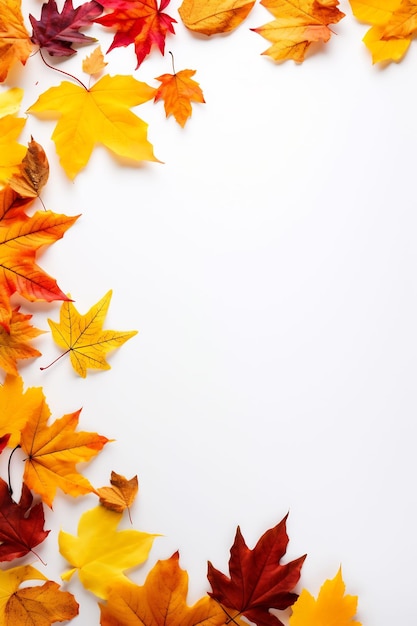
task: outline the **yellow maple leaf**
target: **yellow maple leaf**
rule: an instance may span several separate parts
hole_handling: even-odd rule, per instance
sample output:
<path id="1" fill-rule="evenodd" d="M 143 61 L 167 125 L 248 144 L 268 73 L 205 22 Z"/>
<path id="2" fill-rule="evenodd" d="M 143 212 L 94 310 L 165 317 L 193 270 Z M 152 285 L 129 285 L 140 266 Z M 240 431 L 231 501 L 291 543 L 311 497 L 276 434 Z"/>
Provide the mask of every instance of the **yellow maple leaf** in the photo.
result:
<path id="1" fill-rule="evenodd" d="M 61 591 L 58 585 L 52 581 L 48 581 L 43 574 L 30 565 L 25 565 L 12 568 L 4 571 L 0 569 L 0 623 L 4 626 L 13 626 L 27 624 L 34 626 L 50 626 L 55 623 L 70 620 L 78 614 L 78 604 L 71 593 Z M 29 580 L 41 580 L 46 581 L 43 585 L 19 587 L 22 583 Z"/>
<path id="2" fill-rule="evenodd" d="M 103 330 L 102 328 L 109 306 L 112 294 L 111 290 L 84 315 L 79 314 L 72 302 L 68 301 L 61 307 L 59 324 L 48 319 L 53 338 L 59 347 L 65 350 L 54 362 L 66 354 L 70 353 L 70 361 L 75 371 L 82 377 L 86 377 L 88 368 L 107 370 L 111 368 L 105 359 L 107 352 L 119 347 L 138 332 L 136 331 L 127 331 L 123 332 L 110 330 Z"/>
<path id="3" fill-rule="evenodd" d="M 100 604 L 101 616 L 100 626 L 116 626 L 116 624 L 134 624 L 138 626 L 223 626 L 227 624 L 241 626 L 245 626 L 248 622 L 243 622 L 238 616 L 233 617 L 234 612 L 227 612 L 222 606 L 207 595 L 199 600 L 192 606 L 188 606 L 186 602 L 188 590 L 188 573 L 179 567 L 179 553 L 175 552 L 169 559 L 158 561 L 148 575 L 143 586 L 139 586 L 127 581 L 112 586 L 106 604 Z"/>
<path id="4" fill-rule="evenodd" d="M 9 331 L 0 325 L 0 367 L 8 373 L 14 375 L 18 375 L 17 366 L 17 360 L 32 358 L 42 354 L 30 345 L 30 340 L 45 332 L 32 326 L 29 322 L 32 316 L 21 313 L 18 307 L 13 310 L 11 315 Z"/>
<path id="5" fill-rule="evenodd" d="M 104 145 L 115 155 L 136 162 L 145 160 L 157 161 L 153 153 L 153 148 L 147 138 L 147 124 L 133 113 L 129 108 L 143 103 L 153 98 L 155 94 L 155 89 L 131 76 L 114 76 L 104 75 L 90 89 L 64 81 L 58 86 L 47 89 L 27 111 L 35 115 L 58 120 L 52 135 L 61 164 L 68 176 L 72 179 L 85 167 L 96 144 Z"/>
<path id="6" fill-rule="evenodd" d="M 262 26 L 251 30 L 261 35 L 273 44 L 263 54 L 267 55 L 276 61 L 283 61 L 291 59 L 299 63 L 303 61 L 307 50 L 312 42 L 327 42 L 330 38 L 332 33 L 328 24 L 337 23 L 345 16 L 338 8 L 339 0 L 262 0 L 261 4 L 271 12 L 276 19 Z"/>
<path id="7" fill-rule="evenodd" d="M 6 79 L 9 69 L 18 60 L 24 65 L 32 50 L 32 45 L 29 33 L 25 27 L 21 10 L 21 4 L 20 0 L 2 0 L 0 7 L 0 83 Z"/>
<path id="8" fill-rule="evenodd" d="M 303 589 L 299 597 L 292 607 L 292 614 L 290 618 L 290 626 L 328 626 L 361 626 L 360 622 L 354 620 L 357 609 L 357 596 L 345 595 L 345 587 L 340 568 L 335 577 L 324 582 L 316 600 L 307 590 Z"/>
<path id="9" fill-rule="evenodd" d="M 12 88 L 0 94 L 0 186 L 3 186 L 14 173 L 18 171 L 20 164 L 26 153 L 26 148 L 17 142 L 17 140 L 25 124 L 25 119 L 14 116 L 19 110 L 23 95 L 23 90 L 18 88 Z"/>
<path id="10" fill-rule="evenodd" d="M 191 101 L 195 102 L 204 103 L 205 101 L 202 91 L 198 83 L 191 78 L 197 71 L 186 69 L 172 74 L 163 74 L 155 79 L 162 83 L 156 92 L 155 101 L 163 100 L 165 111 L 167 117 L 172 114 L 178 123 L 183 127 L 192 113 Z"/>
<path id="11" fill-rule="evenodd" d="M 78 496 L 95 491 L 94 487 L 90 483 L 76 468 L 77 463 L 90 461 L 98 453 L 109 440 L 105 437 L 93 432 L 76 431 L 81 410 L 68 414 L 48 425 L 50 411 L 43 395 L 41 401 L 31 407 L 26 423 L 21 432 L 20 445 L 26 456 L 23 480 L 29 488 L 39 494 L 45 504 L 51 507 L 57 488 L 72 496 Z"/>
<path id="12" fill-rule="evenodd" d="M 8 374 L 5 379 L 3 385 L 0 385 L 0 437 L 6 434 L 10 433 L 11 435 L 7 445 L 12 448 L 20 444 L 21 432 L 28 420 L 34 406 L 38 406 L 44 399 L 42 388 L 38 387 L 31 387 L 23 391 L 23 381 L 21 377 Z"/>
<path id="13" fill-rule="evenodd" d="M 371 24 L 371 27 L 364 36 L 363 41 L 372 54 L 373 63 L 393 61 L 397 62 L 401 60 L 408 49 L 413 35 L 417 29 L 417 3 L 413 0 L 350 0 L 353 13 L 358 20 Z"/>
<path id="14" fill-rule="evenodd" d="M 212 0 L 209 2 L 206 0 L 184 0 L 178 10 L 178 11 L 183 22 L 187 28 L 193 31 L 207 35 L 228 32 L 240 25 L 250 12 L 255 3 L 255 0 Z"/>
<path id="15" fill-rule="evenodd" d="M 66 581 L 70 580 L 77 570 L 79 578 L 84 587 L 103 599 L 107 597 L 109 591 L 116 583 L 128 581 L 124 572 L 146 561 L 154 539 L 157 535 L 131 529 L 125 530 L 116 530 L 123 515 L 99 506 L 86 512 L 81 516 L 78 527 L 78 535 L 74 536 L 61 530 L 58 537 L 60 554 L 74 567 L 63 573 L 61 578 Z"/>

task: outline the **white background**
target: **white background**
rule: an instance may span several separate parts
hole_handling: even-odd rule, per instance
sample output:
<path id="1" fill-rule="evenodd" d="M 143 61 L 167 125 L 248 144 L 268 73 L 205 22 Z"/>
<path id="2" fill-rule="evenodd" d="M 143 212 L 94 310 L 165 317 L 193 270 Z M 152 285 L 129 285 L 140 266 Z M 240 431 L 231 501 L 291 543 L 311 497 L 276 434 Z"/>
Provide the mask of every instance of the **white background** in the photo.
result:
<path id="1" fill-rule="evenodd" d="M 174 0 L 165 11 L 178 20 L 175 36 L 168 36 L 166 48 L 174 53 L 176 69 L 195 69 L 207 103 L 194 106 L 192 118 L 182 130 L 171 117 L 166 121 L 162 103 L 143 105 L 135 111 L 149 123 L 149 138 L 161 163 L 123 168 L 102 148 L 97 148 L 86 169 L 71 183 L 61 171 L 50 136 L 55 124 L 29 117 L 21 142 L 33 137 L 47 149 L 52 176 L 42 196 L 48 210 L 82 216 L 66 235 L 41 256 L 40 263 L 74 299 L 83 314 L 112 287 L 113 297 L 105 327 L 120 330 L 138 329 L 140 333 L 108 358 L 113 369 L 78 378 L 65 359 L 43 373 L 38 369 L 60 354 L 49 333 L 34 342 L 44 356 L 20 368 L 26 386 L 43 386 L 54 419 L 83 406 L 79 427 L 117 439 L 82 471 L 97 487 L 107 484 L 111 470 L 140 479 L 140 494 L 132 511 L 134 528 L 165 535 L 155 541 L 148 563 L 130 574 L 139 584 L 158 558 L 168 558 L 177 548 L 190 577 L 190 604 L 205 593 L 207 560 L 226 573 L 229 551 L 238 523 L 250 547 L 288 512 L 289 559 L 308 553 L 300 584 L 313 593 L 342 566 L 348 592 L 359 596 L 358 618 L 367 626 L 415 622 L 416 497 L 415 492 L 416 348 L 417 344 L 415 160 L 417 47 L 414 42 L 402 64 L 375 67 L 361 39 L 367 28 L 354 20 L 348 2 L 340 2 L 346 18 L 332 28 L 336 35 L 302 64 L 276 64 L 261 54 L 269 42 L 249 30 L 270 21 L 270 14 L 258 3 L 241 27 L 229 35 L 208 38 L 190 34 L 181 23 Z M 96 496 L 74 499 L 59 494 L 46 520 L 52 534 L 38 550 L 48 564 L 43 571 L 56 581 L 67 564 L 56 552 L 59 528 L 75 533 L 80 514 L 97 503 Z M 24 110 L 49 87 L 62 81 L 35 56 L 11 73 L 5 86 L 25 86 Z M 97 601 L 74 579 L 68 586 L 80 603 L 80 615 L 73 624 L 99 624 Z M 155 76 L 171 71 L 171 59 L 155 50 L 134 76 L 156 86 Z M 107 56 L 109 73 L 132 73 L 136 64 L 133 47 L 113 51 Z M 38 327 L 48 330 L 46 318 L 59 319 L 59 304 L 23 305 Z M 94 47 L 87 47 L 61 67 L 82 77 L 81 61 Z M 110 31 L 98 27 L 93 31 L 106 50 L 113 37 Z M 23 7 L 39 18 L 40 4 L 28 1 Z"/>

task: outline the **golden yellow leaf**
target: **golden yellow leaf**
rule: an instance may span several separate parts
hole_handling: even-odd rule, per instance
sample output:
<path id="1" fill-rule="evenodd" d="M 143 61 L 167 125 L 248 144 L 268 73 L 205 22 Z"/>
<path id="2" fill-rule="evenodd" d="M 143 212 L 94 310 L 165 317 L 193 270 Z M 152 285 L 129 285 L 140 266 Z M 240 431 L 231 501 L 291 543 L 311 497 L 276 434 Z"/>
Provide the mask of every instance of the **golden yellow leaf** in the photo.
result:
<path id="1" fill-rule="evenodd" d="M 43 585 L 19 587 L 24 582 L 30 580 L 46 580 L 45 576 L 30 565 L 14 567 L 4 571 L 0 570 L 0 623 L 5 626 L 51 626 L 57 622 L 69 621 L 78 614 L 78 604 L 72 594 L 60 590 L 59 585 L 52 581 L 46 581 Z"/>
<path id="2" fill-rule="evenodd" d="M 0 82 L 3 82 L 6 78 L 10 68 L 18 60 L 24 65 L 32 50 L 32 45 L 29 33 L 25 27 L 21 10 L 21 4 L 20 0 L 2 0 L 0 7 Z"/>
<path id="3" fill-rule="evenodd" d="M 0 93 L 0 118 L 1 118 L 7 115 L 12 115 L 18 112 L 20 108 L 24 93 L 22 89 L 18 88 L 12 88 Z"/>
<path id="4" fill-rule="evenodd" d="M 90 75 L 94 75 L 99 73 L 107 66 L 107 62 L 104 61 L 104 56 L 99 45 L 94 51 L 83 60 L 82 67 L 83 71 Z"/>
<path id="5" fill-rule="evenodd" d="M 61 531 L 58 538 L 60 553 L 73 567 L 61 576 L 63 580 L 68 581 L 77 570 L 80 581 L 84 587 L 103 599 L 107 597 L 109 591 L 116 583 L 128 581 L 123 572 L 143 563 L 147 558 L 156 535 L 131 529 L 125 530 L 116 530 L 123 514 L 111 511 L 103 507 L 99 506 L 86 512 L 81 516 L 78 527 L 78 537 Z"/>
<path id="6" fill-rule="evenodd" d="M 25 124 L 26 120 L 13 115 L 18 112 L 23 95 L 22 89 L 11 89 L 0 94 L 0 187 L 4 185 L 14 173 L 18 171 L 20 164 L 26 153 L 26 147 L 16 142 Z"/>
<path id="7" fill-rule="evenodd" d="M 45 153 L 41 145 L 31 138 L 27 151 L 20 165 L 18 171 L 8 180 L 10 187 L 22 197 L 31 198 L 39 197 L 41 191 L 47 182 L 49 174 L 49 164 Z"/>
<path id="8" fill-rule="evenodd" d="M 5 379 L 3 385 L 0 385 L 0 437 L 8 433 L 12 434 L 7 445 L 12 448 L 20 444 L 21 432 L 28 420 L 34 407 L 38 406 L 43 402 L 44 396 L 41 387 L 31 387 L 23 391 L 23 381 L 21 377 L 8 374 Z"/>
<path id="9" fill-rule="evenodd" d="M 145 160 L 157 161 L 153 153 L 153 148 L 147 138 L 147 124 L 133 113 L 129 108 L 143 103 L 153 98 L 155 94 L 155 89 L 131 76 L 114 76 L 104 75 L 90 89 L 65 81 L 59 86 L 47 89 L 27 111 L 44 118 L 59 119 L 52 135 L 61 164 L 68 176 L 72 179 L 84 168 L 88 161 L 95 145 L 100 144 L 105 146 L 116 155 L 137 162 Z"/>
<path id="10" fill-rule="evenodd" d="M 8 373 L 17 376 L 17 360 L 32 358 L 40 355 L 41 353 L 30 345 L 30 340 L 45 332 L 32 326 L 29 322 L 32 316 L 21 313 L 18 306 L 12 312 L 10 323 L 9 332 L 0 324 L 0 367 Z"/>
<path id="11" fill-rule="evenodd" d="M 133 502 L 138 492 L 138 478 L 135 476 L 129 480 L 113 471 L 112 470 L 110 482 L 112 487 L 106 487 L 98 488 L 97 491 L 102 505 L 109 509 L 120 513 L 129 508 Z"/>
<path id="12" fill-rule="evenodd" d="M 111 290 L 84 315 L 79 314 L 72 302 L 65 302 L 61 307 L 59 324 L 48 319 L 54 341 L 66 351 L 59 358 L 69 353 L 71 363 L 75 371 L 82 377 L 86 377 L 88 368 L 106 370 L 111 369 L 105 358 L 108 351 L 119 347 L 138 332 L 136 331 L 127 331 L 123 332 L 110 330 L 103 330 L 102 327 L 106 317 L 112 294 Z"/>
<path id="13" fill-rule="evenodd" d="M 57 488 L 74 497 L 95 491 L 90 482 L 76 470 L 77 463 L 90 461 L 98 453 L 109 440 L 105 437 L 93 432 L 75 432 L 78 425 L 79 414 L 81 410 L 68 414 L 48 425 L 50 411 L 42 393 L 42 401 L 31 408 L 26 424 L 22 430 L 20 444 L 26 456 L 24 474 L 23 478 L 28 487 L 40 495 L 44 503 L 51 507 Z"/>
<path id="14" fill-rule="evenodd" d="M 228 32 L 234 29 L 244 21 L 254 5 L 256 0 L 211 0 L 210 2 L 206 0 L 184 0 L 178 10 L 178 11 L 183 22 L 187 28 L 193 31 L 207 35 Z"/>
<path id="15" fill-rule="evenodd" d="M 333 579 L 325 581 L 320 590 L 316 600 L 307 590 L 303 589 L 299 597 L 292 607 L 292 614 L 290 618 L 290 626 L 361 626 L 360 622 L 354 620 L 357 609 L 357 596 L 345 595 L 345 585 L 342 578 L 341 569 Z"/>
<path id="16" fill-rule="evenodd" d="M 326 42 L 330 39 L 332 32 L 328 24 L 337 23 L 345 16 L 338 8 L 339 0 L 262 0 L 261 4 L 271 12 L 275 20 L 252 30 L 262 36 L 273 44 L 263 54 L 267 55 L 276 61 L 283 61 L 291 59 L 300 64 L 304 59 L 306 51 L 313 42 Z"/>

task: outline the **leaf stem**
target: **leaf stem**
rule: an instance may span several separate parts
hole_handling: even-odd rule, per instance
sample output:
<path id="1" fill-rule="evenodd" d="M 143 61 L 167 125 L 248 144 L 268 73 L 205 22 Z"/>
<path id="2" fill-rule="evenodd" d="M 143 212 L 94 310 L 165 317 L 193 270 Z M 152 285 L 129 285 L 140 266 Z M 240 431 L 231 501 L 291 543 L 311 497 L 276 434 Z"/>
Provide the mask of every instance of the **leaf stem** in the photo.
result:
<path id="1" fill-rule="evenodd" d="M 45 65 L 49 68 L 53 70 L 61 73 L 71 78 L 77 82 L 87 91 L 88 91 L 88 89 L 84 83 L 79 79 L 75 76 L 67 72 L 49 64 L 46 60 L 42 53 L 42 49 L 39 49 L 39 52 L 42 59 Z"/>
<path id="2" fill-rule="evenodd" d="M 11 484 L 11 460 L 13 455 L 17 449 L 21 448 L 20 444 L 19 444 L 12 450 L 9 456 L 7 469 L 8 475 L 8 488 L 10 496 L 14 495 L 13 494 L 13 490 Z"/>
<path id="3" fill-rule="evenodd" d="M 172 60 L 172 64 L 173 74 L 176 75 L 176 73 L 174 63 L 174 56 L 172 52 L 170 50 L 169 53 L 171 56 Z"/>
<path id="4" fill-rule="evenodd" d="M 67 349 L 66 351 L 59 355 L 59 356 L 46 366 L 44 367 L 40 367 L 41 372 L 42 371 L 47 369 L 53 365 L 58 361 L 64 356 L 70 352 L 70 349 Z"/>
<path id="5" fill-rule="evenodd" d="M 32 549 L 31 548 L 31 552 L 35 555 L 44 566 L 48 565 L 47 564 L 40 556 L 37 552 Z"/>

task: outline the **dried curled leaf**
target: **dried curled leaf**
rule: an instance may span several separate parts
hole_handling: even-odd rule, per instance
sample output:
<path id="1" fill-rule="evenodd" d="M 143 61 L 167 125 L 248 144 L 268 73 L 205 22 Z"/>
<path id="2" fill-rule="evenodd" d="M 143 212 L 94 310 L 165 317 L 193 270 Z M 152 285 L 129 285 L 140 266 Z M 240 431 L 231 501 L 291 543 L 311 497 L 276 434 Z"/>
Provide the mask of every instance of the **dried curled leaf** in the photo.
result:
<path id="1" fill-rule="evenodd" d="M 8 181 L 11 188 L 23 197 L 32 198 L 39 197 L 40 192 L 46 184 L 49 176 L 49 164 L 44 150 L 40 144 L 35 141 L 32 137 L 28 145 L 28 149 L 19 167 L 19 171 L 14 174 Z"/>
<path id="2" fill-rule="evenodd" d="M 131 506 L 136 497 L 138 490 L 138 478 L 135 476 L 129 480 L 113 471 L 112 470 L 110 482 L 112 487 L 104 487 L 97 489 L 101 504 L 105 507 L 113 511 L 120 513 Z"/>
<path id="3" fill-rule="evenodd" d="M 233 30 L 239 26 L 247 17 L 255 3 L 255 0 L 211 0 L 210 2 L 206 0 L 184 0 L 178 10 L 181 18 L 186 27 L 192 31 L 208 35 L 228 32 Z"/>

